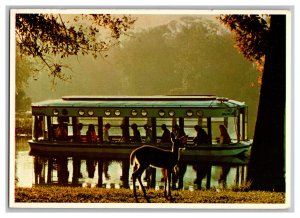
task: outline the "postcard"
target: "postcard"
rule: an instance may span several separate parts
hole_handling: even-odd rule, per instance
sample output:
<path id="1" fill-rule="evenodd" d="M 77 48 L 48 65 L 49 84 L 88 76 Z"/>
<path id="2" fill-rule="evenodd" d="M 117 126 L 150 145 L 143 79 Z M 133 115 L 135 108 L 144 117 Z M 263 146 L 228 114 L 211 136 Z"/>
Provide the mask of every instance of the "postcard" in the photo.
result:
<path id="1" fill-rule="evenodd" d="M 291 8 L 246 10 L 160 9 L 141 9 L 19 8 L 10 7 L 10 67 L 9 208 L 92 208 L 211 209 L 277 209 L 288 210 L 291 206 L 291 154 L 293 149 L 291 143 L 291 93 L 290 89 L 292 65 L 291 56 L 292 13 Z"/>

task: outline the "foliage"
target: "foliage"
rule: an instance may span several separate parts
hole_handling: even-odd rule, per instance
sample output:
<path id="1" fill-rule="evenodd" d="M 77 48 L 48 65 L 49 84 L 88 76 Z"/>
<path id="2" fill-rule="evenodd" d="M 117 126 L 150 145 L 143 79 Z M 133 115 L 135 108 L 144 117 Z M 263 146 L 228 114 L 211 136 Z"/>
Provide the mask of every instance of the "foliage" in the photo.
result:
<path id="1" fill-rule="evenodd" d="M 16 14 L 16 45 L 20 50 L 21 54 L 39 58 L 46 67 L 50 70 L 50 74 L 53 78 L 53 84 L 56 78 L 67 80 L 71 78 L 62 73 L 62 68 L 67 67 L 58 62 L 57 59 L 73 56 L 91 54 L 96 58 L 98 54 L 106 51 L 112 46 L 117 43 L 121 35 L 128 30 L 135 20 L 129 16 L 115 17 L 108 14 L 88 14 L 79 15 L 43 14 Z"/>
<path id="2" fill-rule="evenodd" d="M 22 90 L 21 90 L 17 93 L 16 94 L 16 101 L 15 108 L 16 106 L 16 111 L 28 111 L 30 108 L 31 104 L 31 100 L 30 98 L 26 96 L 25 92 Z"/>
<path id="3" fill-rule="evenodd" d="M 258 15 L 223 15 L 218 18 L 231 30 L 231 31 L 235 33 L 236 41 L 236 46 L 240 52 L 244 55 L 244 57 L 250 61 L 257 61 L 261 67 L 264 61 L 264 56 L 268 47 L 269 27 L 267 20 L 269 17 L 265 15 L 264 16 Z"/>
<path id="4" fill-rule="evenodd" d="M 24 87 L 28 86 L 28 80 L 30 77 L 34 77 L 34 72 L 32 67 L 32 63 L 29 58 L 25 56 L 21 56 L 21 55 L 18 48 L 16 54 L 16 78 L 15 83 L 16 81 L 16 97 L 16 110 L 19 111 L 25 111 L 30 109 L 31 99 L 27 97 L 24 91 Z"/>
<path id="5" fill-rule="evenodd" d="M 79 188 L 63 187 L 35 187 L 33 188 L 17 188 L 15 191 L 15 202 L 25 202 L 30 203 L 35 202 L 48 203 L 52 202 L 53 203 L 135 203 L 132 190 L 128 189 L 114 189 L 92 188 L 85 188 L 77 187 Z M 261 192 L 257 191 L 245 192 L 225 191 L 227 190 L 219 191 L 215 190 L 199 191 L 193 191 L 183 190 L 181 191 L 174 191 L 173 196 L 175 199 L 174 203 L 253 203 L 266 204 L 264 203 L 280 204 L 285 203 L 285 194 L 278 192 Z M 147 191 L 153 203 L 169 203 L 164 197 L 163 190 L 155 190 L 151 189 Z M 138 193 L 140 198 L 142 199 L 141 193 Z"/>
<path id="6" fill-rule="evenodd" d="M 17 49 L 16 52 L 16 80 L 15 78 L 16 86 L 16 93 L 17 93 L 22 90 L 23 90 L 24 86 L 25 88 L 28 84 L 28 79 L 35 76 L 33 73 L 33 62 L 26 56 L 22 56 L 19 49 Z"/>
<path id="7" fill-rule="evenodd" d="M 121 78 L 127 79 L 123 84 L 126 88 L 130 89 L 131 94 L 141 94 L 145 93 L 152 94 L 208 94 L 225 95 L 231 97 L 233 93 L 229 93 L 233 86 L 248 87 L 256 80 L 255 69 L 238 54 L 233 47 L 233 41 L 230 35 L 216 23 L 208 20 L 188 18 L 190 19 L 184 19 L 179 22 L 175 22 L 140 32 L 133 38 L 124 43 L 122 49 L 116 51 L 114 58 L 116 59 L 116 66 L 122 74 Z M 229 78 L 236 82 L 229 87 L 224 81 Z M 253 71 L 254 75 L 251 77 L 249 71 Z"/>

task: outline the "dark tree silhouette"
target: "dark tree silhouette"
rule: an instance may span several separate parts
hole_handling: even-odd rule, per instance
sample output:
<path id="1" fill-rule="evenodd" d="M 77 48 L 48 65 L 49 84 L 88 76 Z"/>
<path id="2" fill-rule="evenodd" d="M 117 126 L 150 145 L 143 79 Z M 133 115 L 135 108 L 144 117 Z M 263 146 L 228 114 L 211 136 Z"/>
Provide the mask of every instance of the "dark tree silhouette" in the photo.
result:
<path id="1" fill-rule="evenodd" d="M 267 23 L 263 21 L 259 16 L 224 16 L 220 19 L 228 25 L 233 31 L 237 33 L 237 45 L 247 59 L 252 60 L 260 60 L 265 53 L 265 61 L 259 103 L 258 112 L 248 173 L 248 179 L 251 183 L 250 189 L 254 190 L 285 191 L 285 105 L 286 87 L 285 83 L 286 79 L 286 15 L 270 15 L 270 27 L 267 29 Z M 253 55 L 247 52 L 253 50 Z M 250 45 L 248 47 L 243 45 Z"/>
<path id="2" fill-rule="evenodd" d="M 269 41 L 270 45 L 266 52 L 266 58 L 264 67 L 258 113 L 253 143 L 252 153 L 249 166 L 248 177 L 252 183 L 251 185 L 251 189 L 266 190 L 285 191 L 285 124 L 286 76 L 286 17 L 283 15 L 272 15 L 271 20 Z"/>

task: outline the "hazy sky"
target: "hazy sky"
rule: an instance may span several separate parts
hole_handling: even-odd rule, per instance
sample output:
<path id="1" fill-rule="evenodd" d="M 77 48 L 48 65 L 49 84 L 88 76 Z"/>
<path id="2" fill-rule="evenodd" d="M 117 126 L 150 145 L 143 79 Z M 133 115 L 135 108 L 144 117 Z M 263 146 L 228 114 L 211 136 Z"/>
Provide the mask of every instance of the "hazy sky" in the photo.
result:
<path id="1" fill-rule="evenodd" d="M 178 21 L 184 17 L 191 16 L 195 16 L 195 14 L 193 15 L 189 15 L 185 14 L 181 15 L 180 14 L 176 15 L 164 14 L 147 14 L 141 15 L 143 14 L 135 15 L 135 14 L 132 16 L 137 18 L 137 20 L 134 25 L 135 30 L 149 28 L 153 27 L 170 23 L 172 21 Z M 205 16 L 206 19 L 209 19 L 217 21 L 215 18 L 217 16 L 213 15 L 203 15 L 201 16 Z"/>
<path id="2" fill-rule="evenodd" d="M 204 17 L 207 19 L 215 20 L 217 23 L 217 20 L 215 19 L 216 15 L 205 14 L 197 13 L 183 13 L 183 12 L 176 14 L 176 12 L 172 11 L 172 13 L 168 13 L 168 11 L 165 11 L 161 12 L 157 10 L 158 11 L 153 11 L 150 13 L 148 12 L 144 14 L 141 12 L 137 10 L 134 10 L 130 11 L 123 11 L 127 13 L 124 14 L 129 14 L 134 18 L 136 18 L 136 22 L 134 24 L 134 30 L 144 29 L 166 24 L 171 22 L 172 21 L 179 21 L 181 18 L 189 16 L 193 16 Z M 63 14 L 64 21 L 71 20 L 70 24 L 75 14 L 73 15 Z M 80 12 L 84 12 L 84 10 L 80 11 L 78 11 L 79 16 Z M 64 11 L 63 13 L 68 13 L 68 11 Z"/>
<path id="3" fill-rule="evenodd" d="M 133 15 L 133 17 L 137 17 L 137 21 L 135 23 L 135 29 L 144 28 L 149 28 L 157 26 L 166 24 L 174 20 L 178 21 L 179 20 L 184 16 L 182 15 Z"/>

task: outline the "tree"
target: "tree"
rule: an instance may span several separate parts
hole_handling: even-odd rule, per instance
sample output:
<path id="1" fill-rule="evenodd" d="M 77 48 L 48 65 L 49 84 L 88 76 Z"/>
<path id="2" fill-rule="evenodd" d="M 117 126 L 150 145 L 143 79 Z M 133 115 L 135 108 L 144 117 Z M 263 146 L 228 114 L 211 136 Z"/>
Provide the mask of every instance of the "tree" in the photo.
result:
<path id="1" fill-rule="evenodd" d="M 35 75 L 31 73 L 33 72 L 33 70 L 31 66 L 32 66 L 32 64 L 28 57 L 20 55 L 19 49 L 17 49 L 16 56 L 16 99 L 16 110 L 19 111 L 25 111 L 30 109 L 31 99 L 27 97 L 24 91 L 24 87 L 28 86 L 28 79 L 33 76 Z"/>
<path id="2" fill-rule="evenodd" d="M 92 54 L 95 58 L 119 42 L 120 36 L 126 32 L 131 26 L 136 21 L 129 16 L 114 17 L 109 14 L 85 14 L 81 15 L 41 14 L 21 14 L 16 14 L 16 27 L 15 31 L 16 35 L 16 45 L 20 50 L 21 54 L 39 58 L 43 65 L 47 67 L 53 79 L 53 84 L 55 84 L 55 79 L 67 80 L 72 77 L 66 75 L 61 68 L 68 68 L 57 60 L 57 59 L 80 55 Z"/>
<path id="3" fill-rule="evenodd" d="M 248 172 L 248 179 L 251 183 L 251 189 L 256 190 L 281 191 L 285 191 L 285 103 L 286 89 L 285 85 L 286 71 L 286 19 L 285 15 L 270 15 L 270 27 L 259 15 L 247 16 L 232 16 L 228 15 L 220 18 L 227 25 L 237 34 L 237 46 L 247 59 L 252 60 L 262 60 L 262 57 L 265 56 L 264 70 L 263 72 L 259 103 L 256 125 Z"/>

